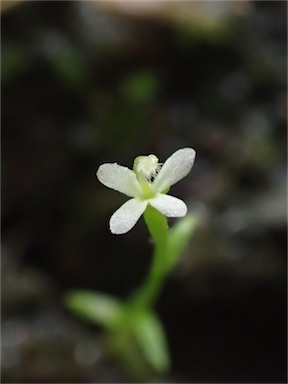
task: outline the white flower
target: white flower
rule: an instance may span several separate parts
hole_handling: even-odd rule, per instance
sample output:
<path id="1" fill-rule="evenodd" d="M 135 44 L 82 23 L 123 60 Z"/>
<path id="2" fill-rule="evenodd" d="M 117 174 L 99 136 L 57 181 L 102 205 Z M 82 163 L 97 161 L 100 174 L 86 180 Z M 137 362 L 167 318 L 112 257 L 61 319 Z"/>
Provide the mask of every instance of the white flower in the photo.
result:
<path id="1" fill-rule="evenodd" d="M 196 152 L 191 148 L 184 148 L 177 151 L 170 156 L 162 166 L 158 163 L 158 159 L 155 155 L 143 156 L 137 157 L 134 162 L 133 171 L 116 163 L 107 163 L 100 166 L 97 172 L 97 176 L 100 182 L 106 186 L 133 198 L 123 204 L 112 216 L 110 220 L 110 229 L 113 234 L 123 234 L 128 232 L 137 222 L 149 204 L 159 211 L 164 215 L 168 217 L 181 217 L 186 215 L 187 211 L 187 206 L 183 201 L 175 197 L 165 194 L 170 187 L 183 178 L 190 172 L 194 162 Z"/>

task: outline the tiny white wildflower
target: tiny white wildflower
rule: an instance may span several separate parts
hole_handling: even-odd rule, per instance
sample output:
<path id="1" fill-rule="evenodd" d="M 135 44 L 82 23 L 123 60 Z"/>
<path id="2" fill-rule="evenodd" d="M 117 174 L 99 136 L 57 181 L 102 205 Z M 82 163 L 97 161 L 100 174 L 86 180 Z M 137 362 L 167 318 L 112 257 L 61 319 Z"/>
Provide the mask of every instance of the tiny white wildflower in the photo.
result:
<path id="1" fill-rule="evenodd" d="M 134 162 L 133 170 L 115 163 L 107 163 L 100 166 L 97 172 L 97 176 L 100 182 L 106 186 L 133 198 L 123 204 L 112 216 L 110 220 L 110 229 L 113 234 L 122 234 L 126 233 L 133 228 L 149 204 L 159 211 L 167 217 L 181 217 L 186 215 L 187 211 L 187 206 L 183 201 L 170 195 L 165 194 L 168 188 L 186 176 L 190 171 L 193 165 L 196 153 L 194 149 L 190 148 L 183 148 L 173 153 L 162 166 L 158 163 L 158 159 L 155 155 L 141 156 L 137 157 Z"/>

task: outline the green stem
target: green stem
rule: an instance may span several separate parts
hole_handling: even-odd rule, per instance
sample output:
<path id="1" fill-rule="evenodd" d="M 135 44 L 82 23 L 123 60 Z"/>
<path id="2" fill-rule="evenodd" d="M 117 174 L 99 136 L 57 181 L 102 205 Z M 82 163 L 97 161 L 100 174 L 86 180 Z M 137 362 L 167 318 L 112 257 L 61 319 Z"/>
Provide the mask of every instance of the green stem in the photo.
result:
<path id="1" fill-rule="evenodd" d="M 168 236 L 168 227 L 166 218 L 158 211 L 149 205 L 144 214 L 144 218 L 149 231 L 155 243 L 155 248 L 153 256 L 152 263 L 149 273 L 143 284 L 137 289 L 132 298 L 134 305 L 144 307 L 152 306 L 157 298 L 159 294 L 168 270 L 166 266 L 167 240 Z"/>

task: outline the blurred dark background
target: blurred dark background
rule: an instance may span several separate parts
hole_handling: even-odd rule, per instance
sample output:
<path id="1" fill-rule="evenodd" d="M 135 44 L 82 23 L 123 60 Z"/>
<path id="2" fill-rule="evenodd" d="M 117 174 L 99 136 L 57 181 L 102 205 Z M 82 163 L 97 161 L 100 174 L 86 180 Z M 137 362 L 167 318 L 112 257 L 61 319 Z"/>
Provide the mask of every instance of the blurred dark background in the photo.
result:
<path id="1" fill-rule="evenodd" d="M 126 236 L 112 236 L 108 230 L 108 218 L 125 200 L 124 196 L 102 186 L 95 178 L 95 170 L 104 162 L 116 162 L 131 167 L 136 155 L 154 153 L 163 161 L 180 147 L 191 146 L 197 151 L 195 166 L 188 177 L 173 187 L 171 193 L 186 201 L 191 212 L 198 212 L 201 221 L 186 252 L 174 272 L 167 281 L 157 304 L 157 310 L 164 324 L 173 361 L 172 371 L 164 377 L 151 376 L 153 382 L 263 382 L 267 383 L 286 382 L 286 123 L 287 112 L 286 71 L 287 1 L 118 2 L 69 1 L 65 2 L 5 2 L 1 5 L 2 39 L 2 382 L 134 382 L 116 362 L 106 357 L 101 344 L 102 330 L 81 322 L 63 308 L 62 294 L 71 288 L 90 288 L 125 298 L 141 283 L 150 265 L 151 247 L 142 219 Z"/>

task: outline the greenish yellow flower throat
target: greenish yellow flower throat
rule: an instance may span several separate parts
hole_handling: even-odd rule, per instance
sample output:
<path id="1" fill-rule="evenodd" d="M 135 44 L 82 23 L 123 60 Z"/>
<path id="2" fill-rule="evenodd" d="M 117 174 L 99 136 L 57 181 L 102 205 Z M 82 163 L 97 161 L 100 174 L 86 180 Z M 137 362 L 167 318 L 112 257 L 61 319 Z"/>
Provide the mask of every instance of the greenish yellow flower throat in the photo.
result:
<path id="1" fill-rule="evenodd" d="M 133 169 L 142 188 L 142 192 L 141 197 L 144 200 L 151 198 L 155 196 L 155 192 L 152 187 L 152 183 L 158 172 L 161 166 L 159 163 L 159 159 L 155 155 L 151 154 L 147 156 L 138 156 L 134 161 Z"/>

